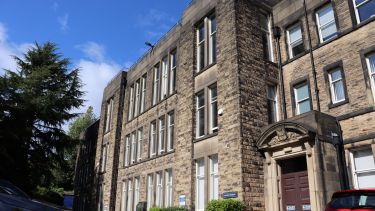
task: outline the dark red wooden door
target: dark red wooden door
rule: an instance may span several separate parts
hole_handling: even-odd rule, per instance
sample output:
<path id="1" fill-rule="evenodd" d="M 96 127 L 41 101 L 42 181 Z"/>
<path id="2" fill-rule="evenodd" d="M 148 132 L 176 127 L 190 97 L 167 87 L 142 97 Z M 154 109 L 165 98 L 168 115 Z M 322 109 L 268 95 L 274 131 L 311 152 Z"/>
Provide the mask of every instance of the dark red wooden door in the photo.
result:
<path id="1" fill-rule="evenodd" d="M 309 189 L 307 168 L 306 163 L 306 159 L 303 157 L 299 158 L 296 158 L 285 161 L 281 163 L 282 170 L 281 181 L 282 187 L 283 209 L 281 210 L 288 211 L 310 211 L 311 209 L 310 202 Z"/>

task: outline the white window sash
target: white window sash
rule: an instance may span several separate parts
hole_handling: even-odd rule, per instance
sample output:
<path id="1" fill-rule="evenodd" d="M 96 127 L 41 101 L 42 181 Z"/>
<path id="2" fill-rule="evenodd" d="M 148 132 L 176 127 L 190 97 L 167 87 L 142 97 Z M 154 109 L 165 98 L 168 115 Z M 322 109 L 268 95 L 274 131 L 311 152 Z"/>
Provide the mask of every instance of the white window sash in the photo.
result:
<path id="1" fill-rule="evenodd" d="M 326 42 L 329 40 L 333 39 L 336 36 L 331 37 L 330 39 L 324 40 L 323 33 L 322 33 L 324 29 L 328 28 L 327 27 L 332 25 L 332 24 L 336 25 L 336 23 L 335 18 L 334 18 L 327 23 L 323 25 L 321 25 L 320 21 L 319 12 L 326 8 L 331 7 L 332 13 L 334 13 L 333 8 L 331 4 L 328 4 L 328 5 L 319 10 L 316 14 L 316 18 L 318 27 L 319 37 L 321 43 Z"/>
<path id="2" fill-rule="evenodd" d="M 146 87 L 146 77 L 142 77 L 142 86 L 141 90 L 142 88 L 141 96 L 140 109 L 140 113 L 143 113 L 144 111 L 145 103 Z"/>
<path id="3" fill-rule="evenodd" d="M 132 180 L 128 180 L 128 191 L 127 206 L 127 211 L 132 211 L 133 195 L 133 191 Z"/>
<path id="4" fill-rule="evenodd" d="M 360 17 L 359 10 L 357 9 L 364 5 L 370 2 L 371 1 L 373 0 L 366 0 L 357 5 L 355 1 L 356 0 L 353 0 L 353 4 L 355 8 L 355 12 L 357 23 L 360 23 L 361 22 Z"/>
<path id="5" fill-rule="evenodd" d="M 271 16 L 267 14 L 263 14 L 267 19 L 267 28 L 265 28 L 261 26 L 261 30 L 265 32 L 267 35 L 268 51 L 270 61 L 274 61 L 273 51 L 272 40 L 272 27 Z"/>
<path id="6" fill-rule="evenodd" d="M 277 99 L 278 91 L 278 90 L 276 86 L 274 85 L 270 85 L 266 88 L 268 89 L 270 88 L 274 89 L 274 92 L 275 94 L 273 98 L 268 95 L 268 93 L 267 94 L 267 99 L 272 102 L 273 105 L 275 109 L 275 111 L 268 111 L 270 112 L 274 112 L 276 113 L 272 115 L 275 116 L 275 120 L 276 122 L 279 121 L 278 103 L 278 97 Z M 268 92 L 268 90 L 266 91 Z"/>
<path id="7" fill-rule="evenodd" d="M 159 85 L 160 73 L 160 67 L 156 66 L 155 68 L 154 66 L 154 73 L 153 90 L 153 98 L 152 103 L 154 106 L 157 102 L 158 98 Z"/>
<path id="8" fill-rule="evenodd" d="M 162 154 L 164 152 L 165 148 L 165 121 L 164 117 L 163 117 L 159 119 L 159 132 L 158 143 L 159 153 Z"/>
<path id="9" fill-rule="evenodd" d="M 131 87 L 130 90 L 130 102 L 129 100 L 130 104 L 129 102 L 128 120 L 131 120 L 133 117 L 133 112 L 134 96 L 134 87 Z"/>
<path id="10" fill-rule="evenodd" d="M 131 161 L 132 164 L 135 163 L 136 159 L 136 152 L 137 154 L 136 149 L 137 144 L 136 141 L 136 132 L 133 132 L 131 136 Z"/>
<path id="11" fill-rule="evenodd" d="M 151 123 L 151 125 L 150 130 L 151 128 L 150 136 L 151 134 L 150 139 L 150 157 L 152 157 L 156 155 L 155 144 L 156 146 L 156 122 L 155 122 Z"/>
<path id="12" fill-rule="evenodd" d="M 140 81 L 137 81 L 135 85 L 136 87 L 135 92 L 136 94 L 135 99 L 134 112 L 134 116 L 137 116 L 138 114 L 139 109 L 140 111 L 139 107 L 140 95 Z"/>
<path id="13" fill-rule="evenodd" d="M 130 147 L 130 136 L 128 136 L 130 135 L 126 136 L 125 141 L 125 147 L 124 162 L 124 166 L 128 166 L 129 165 L 129 161 Z"/>
<path id="14" fill-rule="evenodd" d="M 218 157 L 215 155 L 210 158 L 210 199 L 218 199 L 218 194 L 217 196 L 218 191 L 218 187 L 215 186 L 215 180 L 219 179 L 218 178 L 218 173 L 214 168 L 214 160 L 216 160 L 216 165 L 218 165 Z"/>
<path id="15" fill-rule="evenodd" d="M 199 96 L 202 94 L 198 94 L 200 95 L 197 95 L 196 100 L 197 98 L 197 103 L 196 107 L 197 105 L 196 121 L 197 122 L 196 127 L 196 134 L 197 138 L 203 137 L 205 133 L 204 130 L 202 135 L 199 134 L 200 126 L 201 123 L 199 117 L 200 112 L 206 112 L 204 111 L 205 107 L 205 104 L 204 104 L 201 106 L 199 106 Z M 204 94 L 203 92 L 203 96 L 204 98 Z"/>
<path id="16" fill-rule="evenodd" d="M 162 61 L 162 73 L 161 90 L 160 99 L 162 100 L 166 98 L 168 87 L 168 60 L 169 59 L 165 58 Z"/>
<path id="17" fill-rule="evenodd" d="M 170 55 L 170 71 L 169 88 L 169 94 L 171 94 L 175 91 L 175 87 L 176 85 L 174 80 L 176 76 L 176 52 L 175 52 Z"/>
<path id="18" fill-rule="evenodd" d="M 172 169 L 168 169 L 166 172 L 165 179 L 165 187 L 166 185 L 165 192 L 165 204 L 164 202 L 165 207 L 171 207 L 173 204 L 172 192 L 173 188 L 172 189 L 173 182 L 172 184 L 173 178 L 173 176 Z"/>
<path id="19" fill-rule="evenodd" d="M 121 206 L 120 210 L 122 211 L 126 211 L 126 207 L 127 191 L 127 186 L 125 181 L 123 181 L 122 184 L 121 202 L 121 203 L 120 207 Z"/>
<path id="20" fill-rule="evenodd" d="M 210 108 L 210 133 L 214 132 L 213 131 L 218 129 L 218 124 L 217 126 L 213 126 L 214 118 L 214 112 L 215 112 L 213 108 L 213 106 L 216 102 L 216 108 L 217 106 L 217 94 L 214 98 L 212 95 L 212 90 L 215 89 L 216 89 L 216 93 L 217 91 L 217 86 L 213 86 L 215 87 L 211 87 L 209 90 Z M 215 117 L 218 118 L 218 115 Z"/>
<path id="21" fill-rule="evenodd" d="M 308 85 L 304 85 L 297 88 L 294 88 L 294 92 L 295 96 L 296 107 L 297 115 L 301 113 L 300 108 L 300 104 L 306 101 L 310 101 L 310 97 L 309 96 L 305 98 L 299 99 L 297 98 L 299 98 L 297 93 L 297 89 Z"/>
<path id="22" fill-rule="evenodd" d="M 356 170 L 355 164 L 354 153 L 356 151 L 351 151 L 353 152 L 350 152 L 351 171 L 352 171 L 353 177 L 353 184 L 355 189 L 359 189 L 360 187 L 359 188 L 358 174 L 364 173 L 368 173 L 375 172 L 375 168 L 369 169 Z"/>
<path id="23" fill-rule="evenodd" d="M 142 145 L 143 139 L 143 129 L 139 129 L 138 132 L 137 150 L 137 160 L 138 162 L 141 161 L 142 152 L 143 144 Z"/>
<path id="24" fill-rule="evenodd" d="M 168 133 L 167 135 L 168 145 L 167 147 L 168 151 L 172 151 L 173 150 L 174 142 L 173 144 L 174 140 L 174 134 L 171 133 L 174 133 L 174 123 L 175 125 L 174 120 L 175 122 L 174 117 L 174 112 L 168 114 Z M 171 121 L 172 119 L 173 117 L 173 122 Z M 171 138 L 172 136 L 173 138 L 173 139 Z"/>
<path id="25" fill-rule="evenodd" d="M 375 57 L 375 54 L 372 54 L 367 57 L 366 56 L 366 61 L 368 69 L 370 83 L 373 96 L 373 99 L 375 103 L 375 69 L 372 69 L 372 67 L 370 63 L 370 58 Z M 374 65 L 375 67 L 375 64 Z"/>
<path id="26" fill-rule="evenodd" d="M 201 69 L 201 53 L 200 51 L 202 50 L 201 47 L 203 44 L 203 52 L 206 48 L 205 47 L 205 43 L 206 37 L 205 39 L 206 33 L 205 34 L 204 32 L 203 38 L 200 42 L 199 37 L 199 32 L 202 26 L 204 31 L 205 32 L 206 32 L 205 27 L 206 18 L 202 24 L 203 25 L 198 26 L 197 31 L 196 29 L 197 35 L 196 34 L 197 44 L 197 71 L 198 73 Z M 205 52 L 203 54 L 203 55 L 205 58 L 206 56 Z M 203 61 L 207 60 L 204 58 Z M 205 66 L 205 64 L 202 65 Z"/>
<path id="27" fill-rule="evenodd" d="M 292 59 L 295 55 L 293 53 L 293 49 L 294 47 L 299 45 L 299 44 L 303 43 L 302 34 L 301 32 L 301 37 L 295 41 L 293 42 L 291 42 L 290 37 L 290 31 L 295 28 L 300 28 L 301 31 L 301 26 L 298 24 L 297 24 L 291 27 L 287 30 L 287 34 L 289 50 L 289 55 Z"/>
<path id="28" fill-rule="evenodd" d="M 139 202 L 140 187 L 140 183 L 139 178 L 135 178 L 134 185 L 135 185 L 134 190 L 134 199 L 133 210 L 135 211 L 136 209 L 136 207 Z"/>
<path id="29" fill-rule="evenodd" d="M 216 36 L 217 29 L 215 27 L 215 31 L 212 31 L 212 20 L 215 19 L 216 21 L 216 16 L 211 16 L 213 17 L 209 18 L 209 22 L 208 26 L 209 32 L 209 64 L 211 64 L 215 61 L 212 60 L 214 59 L 213 56 L 214 55 L 213 48 L 214 50 L 213 41 L 213 37 Z"/>
<path id="30" fill-rule="evenodd" d="M 153 194 L 154 196 L 153 185 L 154 187 L 153 180 L 153 175 L 148 175 L 147 182 L 147 210 L 148 210 L 154 205 Z"/>
<path id="31" fill-rule="evenodd" d="M 336 88 L 336 84 L 339 82 L 343 82 L 342 74 L 341 70 L 335 70 L 328 74 L 329 76 L 329 77 L 331 93 L 332 96 L 331 97 L 332 103 L 337 103 L 341 102 L 345 100 L 345 96 L 343 99 L 338 100 L 336 99 L 337 97 L 336 89 L 334 88 Z M 332 79 L 332 73 L 337 71 L 341 71 L 340 72 L 341 77 L 339 79 L 333 80 Z M 343 87 L 342 87 L 343 89 L 345 88 Z"/>
<path id="32" fill-rule="evenodd" d="M 199 171 L 199 163 L 202 162 L 203 162 L 203 170 L 204 168 L 204 160 L 202 159 L 196 161 L 196 205 L 197 211 L 203 211 L 204 209 L 204 207 L 199 207 L 200 203 L 199 199 L 204 201 L 205 195 L 205 189 L 204 187 L 200 187 L 200 182 L 198 181 L 204 181 L 205 179 L 204 171 L 202 172 Z M 204 202 L 203 203 L 204 205 Z"/>

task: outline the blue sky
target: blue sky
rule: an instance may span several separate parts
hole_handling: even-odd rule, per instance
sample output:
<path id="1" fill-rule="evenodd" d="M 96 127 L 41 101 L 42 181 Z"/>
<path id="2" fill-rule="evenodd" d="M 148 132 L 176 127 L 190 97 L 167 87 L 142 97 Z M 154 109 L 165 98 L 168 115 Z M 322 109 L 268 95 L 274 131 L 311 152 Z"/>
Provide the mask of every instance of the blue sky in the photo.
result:
<path id="1" fill-rule="evenodd" d="M 154 43 L 180 19 L 183 11 L 189 4 L 191 0 L 112 0 L 106 1 L 92 0 L 0 0 L 0 68 L 15 69 L 15 65 L 10 56 L 15 55 L 19 56 L 29 48 L 33 42 L 43 43 L 49 41 L 55 42 L 64 56 L 70 58 L 74 67 L 80 67 L 82 80 L 86 84 L 84 89 L 87 93 L 85 97 L 87 101 L 84 107 L 80 108 L 79 112 L 85 111 L 88 105 L 92 105 L 96 114 L 99 116 L 100 104 L 103 90 L 108 81 L 122 68 L 129 67 L 142 55 L 149 49 L 144 43 L 145 41 Z M 0 74 L 4 73 L 1 69 Z"/>

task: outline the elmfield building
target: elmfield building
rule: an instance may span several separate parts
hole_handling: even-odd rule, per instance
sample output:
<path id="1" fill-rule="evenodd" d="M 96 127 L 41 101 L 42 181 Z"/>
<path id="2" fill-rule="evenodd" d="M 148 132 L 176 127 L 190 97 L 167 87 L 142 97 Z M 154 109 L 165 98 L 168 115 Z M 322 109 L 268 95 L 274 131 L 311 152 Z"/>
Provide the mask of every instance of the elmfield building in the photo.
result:
<path id="1" fill-rule="evenodd" d="M 356 188 L 375 187 L 375 20 L 375 0 L 305 0 L 272 0 L 195 0 L 188 6 L 178 24 L 173 28 L 144 56 L 126 73 L 122 72 L 109 84 L 104 93 L 96 156 L 97 178 L 96 206 L 98 210 L 134 210 L 138 202 L 146 202 L 148 208 L 153 207 L 185 206 L 191 210 L 202 211 L 210 200 L 231 197 L 244 201 L 248 210 L 282 211 L 287 210 L 303 210 L 322 211 L 334 191 L 344 188 Z"/>

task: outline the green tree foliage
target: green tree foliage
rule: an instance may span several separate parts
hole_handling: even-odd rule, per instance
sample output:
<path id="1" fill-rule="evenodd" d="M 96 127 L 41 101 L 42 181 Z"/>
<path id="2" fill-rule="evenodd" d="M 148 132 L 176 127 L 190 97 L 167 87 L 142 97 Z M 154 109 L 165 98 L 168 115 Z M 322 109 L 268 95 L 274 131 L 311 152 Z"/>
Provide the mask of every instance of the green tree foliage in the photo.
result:
<path id="1" fill-rule="evenodd" d="M 68 134 L 71 138 L 75 140 L 79 140 L 79 137 L 81 133 L 82 132 L 89 126 L 95 122 L 96 120 L 95 114 L 93 112 L 93 107 L 89 106 L 89 107 L 86 112 L 82 115 L 78 117 L 69 125 L 69 129 Z"/>
<path id="2" fill-rule="evenodd" d="M 38 186 L 45 187 L 50 187 L 54 185 L 53 171 L 58 166 L 66 165 L 65 153 L 66 149 L 72 146 L 72 140 L 66 135 L 61 126 L 67 121 L 78 115 L 70 112 L 83 104 L 82 98 L 83 94 L 81 90 L 82 84 L 79 77 L 79 69 L 70 69 L 70 61 L 57 52 L 57 48 L 54 43 L 48 42 L 42 45 L 37 43 L 24 54 L 22 58 L 14 57 L 18 66 L 17 70 L 6 70 L 5 74 L 0 77 L 0 177 L 9 180 L 29 193 Z"/>
<path id="3" fill-rule="evenodd" d="M 246 207 L 244 203 L 238 200 L 230 199 L 222 199 L 218 200 L 211 200 L 208 204 L 206 210 L 209 211 L 244 211 Z"/>

